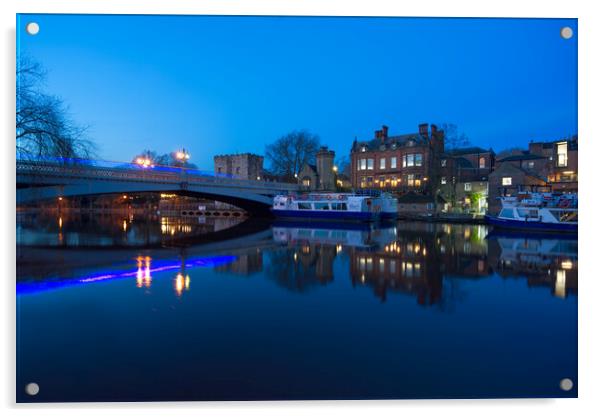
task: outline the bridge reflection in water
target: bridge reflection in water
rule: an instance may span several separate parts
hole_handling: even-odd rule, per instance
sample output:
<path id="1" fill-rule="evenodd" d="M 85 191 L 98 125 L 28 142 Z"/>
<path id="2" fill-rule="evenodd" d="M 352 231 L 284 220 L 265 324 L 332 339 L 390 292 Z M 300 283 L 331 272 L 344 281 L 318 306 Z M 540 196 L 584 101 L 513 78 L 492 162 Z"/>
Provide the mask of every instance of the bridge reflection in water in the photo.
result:
<path id="1" fill-rule="evenodd" d="M 137 272 L 109 272 L 115 268 L 123 268 L 124 262 L 111 263 L 110 258 L 105 261 L 107 269 L 95 275 L 112 278 L 135 275 L 137 287 L 150 288 L 152 279 L 151 273 L 167 270 L 179 269 L 174 278 L 174 288 L 178 296 L 189 290 L 191 279 L 187 269 L 208 265 L 194 258 L 194 252 L 206 254 L 218 251 L 220 262 L 211 265 L 217 273 L 240 275 L 260 275 L 291 291 L 304 292 L 331 283 L 335 278 L 335 262 L 341 258 L 348 267 L 348 278 L 353 288 L 371 288 L 375 296 L 384 303 L 392 294 L 412 294 L 420 305 L 450 306 L 457 301 L 458 280 L 477 280 L 497 276 L 503 279 L 523 279 L 529 287 L 547 286 L 555 297 L 564 298 L 577 292 L 577 241 L 562 237 L 498 236 L 488 235 L 488 227 L 482 226 L 417 223 L 402 223 L 377 228 L 367 225 L 354 229 L 327 229 L 279 223 L 259 233 L 218 242 L 178 249 L 152 249 L 144 252 L 158 254 L 159 266 L 152 268 L 152 256 L 125 252 L 125 257 L 136 260 Z M 37 229 L 34 237 L 28 236 L 30 223 L 21 226 L 22 240 L 52 246 L 75 241 L 64 237 L 62 229 L 73 223 L 79 235 L 76 241 L 79 247 L 97 244 L 114 245 L 115 241 L 108 238 L 117 230 L 116 219 L 110 218 L 109 225 L 95 231 L 108 234 L 102 239 L 97 236 L 86 236 L 79 222 L 60 218 L 45 229 Z M 224 226 L 213 223 L 195 224 L 188 218 L 152 218 L 152 232 L 144 231 L 144 239 L 133 239 L 128 243 L 166 243 L 163 237 L 181 237 L 189 234 L 214 232 Z M 22 279 L 41 274 L 29 265 L 22 265 L 19 271 Z M 20 257 L 51 250 L 22 247 Z M 136 230 L 137 224 L 124 219 L 123 231 Z M 99 278 L 75 277 L 80 283 L 99 282 Z M 242 219 L 226 219 L 232 226 L 241 225 Z M 63 261 L 69 262 L 68 251 L 61 252 Z M 166 258 L 175 257 L 165 268 Z M 116 257 L 124 257 L 123 250 Z"/>
<path id="2" fill-rule="evenodd" d="M 49 219 L 54 245 L 18 246 L 17 288 L 19 331 L 18 387 L 34 380 L 43 388 L 35 399 L 18 392 L 19 401 L 104 401 L 179 400 L 524 397 L 577 396 L 576 389 L 566 392 L 558 389 L 560 378 L 577 378 L 576 310 L 578 256 L 576 240 L 550 236 L 493 236 L 486 227 L 402 222 L 381 227 L 325 228 L 280 223 L 263 226 L 252 220 L 227 229 L 191 237 L 186 228 L 151 219 L 157 236 L 170 238 L 157 245 L 141 247 L 88 246 L 100 240 L 99 229 L 93 240 L 83 231 L 77 240 L 68 226 L 73 219 Z M 111 219 L 108 237 L 123 233 L 122 219 Z M 60 227 L 65 231 L 62 246 L 55 246 Z"/>

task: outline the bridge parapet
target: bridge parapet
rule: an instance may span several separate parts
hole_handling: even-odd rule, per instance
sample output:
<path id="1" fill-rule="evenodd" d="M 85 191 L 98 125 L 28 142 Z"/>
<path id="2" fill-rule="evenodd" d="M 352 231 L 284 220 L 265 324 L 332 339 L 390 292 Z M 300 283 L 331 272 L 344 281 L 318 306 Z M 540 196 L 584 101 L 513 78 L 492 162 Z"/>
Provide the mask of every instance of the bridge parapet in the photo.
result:
<path id="1" fill-rule="evenodd" d="M 125 163 L 121 166 L 111 167 L 88 164 L 64 164 L 22 160 L 18 160 L 16 165 L 17 171 L 17 176 L 27 176 L 27 180 L 33 184 L 38 183 L 47 183 L 50 178 L 63 178 L 71 180 L 116 181 L 127 181 L 146 182 L 166 184 L 180 184 L 181 188 L 185 189 L 186 185 L 210 185 L 214 186 L 244 188 L 258 192 L 292 192 L 300 190 L 297 184 L 231 178 L 193 169 L 160 166 L 144 168 L 136 165 Z"/>

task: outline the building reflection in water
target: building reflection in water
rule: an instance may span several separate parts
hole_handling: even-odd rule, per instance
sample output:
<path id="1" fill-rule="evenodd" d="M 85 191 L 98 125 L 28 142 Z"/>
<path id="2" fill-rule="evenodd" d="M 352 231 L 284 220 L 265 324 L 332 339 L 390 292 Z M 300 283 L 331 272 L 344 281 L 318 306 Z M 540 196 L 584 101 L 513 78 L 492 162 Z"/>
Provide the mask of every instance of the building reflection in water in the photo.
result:
<path id="1" fill-rule="evenodd" d="M 245 218 L 241 216 L 237 217 L 207 217 L 177 216 L 171 217 L 151 215 L 137 215 L 131 214 L 125 218 L 122 214 L 97 212 L 93 213 L 81 212 L 70 212 L 62 213 L 58 216 L 54 213 L 42 212 L 22 212 L 17 214 L 17 244 L 22 245 L 63 246 L 67 247 L 94 246 L 144 246 L 164 243 L 179 239 L 184 239 L 216 232 L 230 228 L 244 222 Z"/>
<path id="2" fill-rule="evenodd" d="M 401 223 L 392 227 L 380 229 L 369 228 L 362 230 L 327 229 L 281 226 L 273 227 L 273 238 L 281 247 L 266 253 L 269 259 L 265 269 L 266 275 L 282 286 L 295 291 L 302 291 L 313 286 L 327 284 L 334 279 L 333 264 L 336 257 L 343 254 L 348 257 L 351 283 L 355 287 L 369 287 L 380 300 L 386 301 L 390 293 L 413 295 L 420 305 L 452 305 L 464 296 L 459 285 L 462 279 L 481 279 L 495 276 L 525 278 L 529 286 L 548 286 L 554 296 L 563 297 L 577 291 L 577 240 L 527 237 L 488 237 L 489 228 L 481 225 L 459 225 L 428 223 Z"/>

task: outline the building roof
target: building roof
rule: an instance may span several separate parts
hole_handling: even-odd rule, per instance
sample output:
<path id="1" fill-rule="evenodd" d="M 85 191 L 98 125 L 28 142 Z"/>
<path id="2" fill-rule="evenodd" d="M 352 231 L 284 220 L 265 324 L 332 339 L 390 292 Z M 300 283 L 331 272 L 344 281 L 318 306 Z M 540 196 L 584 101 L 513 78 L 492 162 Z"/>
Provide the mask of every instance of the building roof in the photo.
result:
<path id="1" fill-rule="evenodd" d="M 496 162 L 502 163 L 501 162 L 513 161 L 530 160 L 548 159 L 544 156 L 530 153 L 522 153 L 524 154 L 511 155 L 502 159 Z"/>
<path id="2" fill-rule="evenodd" d="M 472 168 L 474 167 L 471 161 L 463 157 L 458 157 L 454 158 L 455 163 L 458 168 Z"/>
<path id="3" fill-rule="evenodd" d="M 375 138 L 368 141 L 357 141 L 353 143 L 352 151 L 360 151 L 361 147 L 365 146 L 367 151 L 381 150 L 383 146 L 387 149 L 394 149 L 398 147 L 409 146 L 413 146 L 417 144 L 425 145 L 429 143 L 427 139 L 418 133 L 406 134 L 393 136 L 389 136 L 385 138 Z"/>
<path id="4" fill-rule="evenodd" d="M 480 147 L 467 147 L 463 148 L 451 149 L 445 153 L 448 155 L 455 156 L 472 154 L 489 153 L 489 152 L 493 153 L 492 149 L 488 150 Z"/>

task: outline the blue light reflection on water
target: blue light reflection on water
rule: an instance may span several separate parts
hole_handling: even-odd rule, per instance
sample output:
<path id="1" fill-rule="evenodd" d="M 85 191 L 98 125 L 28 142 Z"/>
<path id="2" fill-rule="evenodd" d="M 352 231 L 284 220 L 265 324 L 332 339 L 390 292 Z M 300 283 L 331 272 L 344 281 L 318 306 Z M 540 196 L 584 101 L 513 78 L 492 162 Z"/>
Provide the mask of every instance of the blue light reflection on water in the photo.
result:
<path id="1" fill-rule="evenodd" d="M 134 277 L 19 296 L 18 384 L 35 380 L 42 388 L 35 400 L 18 393 L 19 401 L 178 400 L 378 398 L 574 397 L 578 391 L 562 392 L 557 384 L 565 376 L 577 381 L 577 270 L 576 243 L 546 239 L 511 238 L 485 239 L 481 229 L 447 225 L 438 227 L 376 231 L 355 231 L 273 228 L 273 240 L 250 241 L 230 252 L 235 259 L 210 268 L 181 268 L 175 259 L 166 263 L 177 268 L 152 272 L 152 284 L 138 286 Z M 182 275 L 189 278 L 188 291 L 177 290 Z"/>

